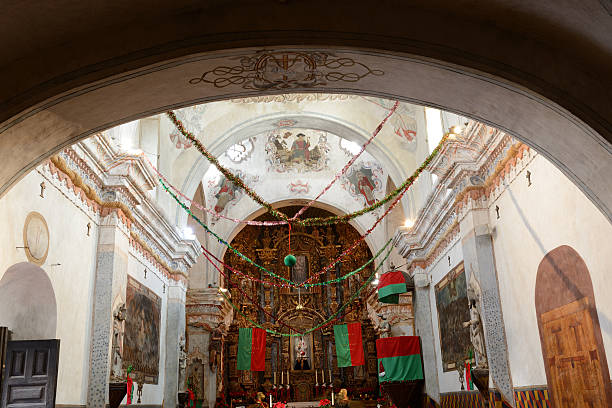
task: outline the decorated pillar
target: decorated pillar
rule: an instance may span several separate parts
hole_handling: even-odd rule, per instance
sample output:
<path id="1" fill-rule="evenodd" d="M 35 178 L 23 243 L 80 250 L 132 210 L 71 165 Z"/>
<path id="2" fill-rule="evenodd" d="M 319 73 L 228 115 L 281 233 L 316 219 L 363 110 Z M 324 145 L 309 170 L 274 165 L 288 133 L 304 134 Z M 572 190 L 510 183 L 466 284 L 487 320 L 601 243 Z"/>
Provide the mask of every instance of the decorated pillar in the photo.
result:
<path id="1" fill-rule="evenodd" d="M 484 341 L 487 352 L 479 356 L 478 350 L 480 341 L 477 332 L 472 333 L 472 342 L 476 351 L 477 367 L 488 368 L 493 384 L 508 404 L 514 406 L 513 390 L 508 355 L 507 344 L 500 299 L 497 275 L 495 264 L 492 239 L 488 223 L 488 208 L 477 208 L 477 201 L 470 201 L 470 207 L 464 210 L 460 223 L 460 231 L 462 239 L 462 246 L 470 304 L 474 307 L 472 321 L 480 319 L 484 328 Z"/>
<path id="2" fill-rule="evenodd" d="M 185 336 L 185 297 L 186 290 L 184 286 L 180 284 L 168 287 L 166 330 L 166 347 L 165 370 L 164 391 L 163 408 L 175 408 L 178 402 L 178 392 L 183 391 L 185 384 L 179 384 L 180 373 L 179 364 L 181 338 Z"/>
<path id="3" fill-rule="evenodd" d="M 438 377 L 436 352 L 434 348 L 435 343 L 434 339 L 430 295 L 430 284 L 429 277 L 422 268 L 417 267 L 413 275 L 415 289 L 414 304 L 416 333 L 421 339 L 423 363 L 426 391 L 429 397 L 440 404 L 440 395 Z"/>
<path id="4" fill-rule="evenodd" d="M 96 270 L 94 279 L 95 283 L 93 295 L 93 315 L 91 336 L 89 374 L 87 406 L 91 408 L 105 408 L 108 401 L 108 384 L 111 374 L 114 381 L 126 379 L 122 364 L 123 337 L 122 326 L 123 317 L 121 307 L 125 305 L 125 296 L 126 292 L 129 244 L 129 221 L 123 212 L 119 209 L 103 209 L 98 234 Z M 116 336 L 113 336 L 114 322 L 113 314 L 117 316 L 118 323 Z M 117 339 L 113 345 L 113 338 Z"/>

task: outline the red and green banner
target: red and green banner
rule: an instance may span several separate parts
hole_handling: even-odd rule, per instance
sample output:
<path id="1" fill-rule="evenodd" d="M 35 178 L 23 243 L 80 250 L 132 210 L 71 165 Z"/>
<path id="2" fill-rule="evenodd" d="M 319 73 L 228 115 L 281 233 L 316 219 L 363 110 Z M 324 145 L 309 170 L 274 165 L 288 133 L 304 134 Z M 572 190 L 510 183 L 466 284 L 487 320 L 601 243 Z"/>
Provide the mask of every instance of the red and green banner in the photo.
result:
<path id="1" fill-rule="evenodd" d="M 357 322 L 341 325 L 334 325 L 334 332 L 338 367 L 359 366 L 365 364 L 364 350 L 363 348 L 361 324 Z"/>
<path id="2" fill-rule="evenodd" d="M 391 382 L 423 379 L 423 372 L 420 351 L 420 344 L 418 336 L 400 336 L 396 337 L 392 337 L 377 339 L 376 343 L 378 363 L 379 382 Z"/>
<path id="3" fill-rule="evenodd" d="M 265 371 L 265 358 L 266 336 L 265 330 L 258 328 L 239 328 L 238 354 L 237 359 L 237 366 L 238 370 Z"/>
<path id="4" fill-rule="evenodd" d="M 393 304 L 399 304 L 399 294 L 407 292 L 407 287 L 404 275 L 401 271 L 392 271 L 383 274 L 379 279 L 378 290 L 378 296 L 379 302 Z"/>

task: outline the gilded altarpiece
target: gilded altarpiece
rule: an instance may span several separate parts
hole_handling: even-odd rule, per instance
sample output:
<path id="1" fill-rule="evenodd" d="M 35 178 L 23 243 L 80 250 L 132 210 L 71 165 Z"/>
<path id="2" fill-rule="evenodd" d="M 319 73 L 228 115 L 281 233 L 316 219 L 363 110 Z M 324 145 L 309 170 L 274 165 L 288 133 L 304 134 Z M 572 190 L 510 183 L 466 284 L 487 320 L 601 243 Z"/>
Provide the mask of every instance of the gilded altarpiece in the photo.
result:
<path id="1" fill-rule="evenodd" d="M 252 326 L 242 315 L 236 314 L 227 336 L 225 344 L 226 350 L 225 369 L 231 398 L 250 395 L 257 391 L 271 390 L 276 372 L 276 384 L 281 384 L 281 371 L 286 384 L 288 371 L 290 376 L 291 401 L 312 401 L 321 395 L 315 395 L 315 377 L 321 383 L 329 384 L 330 369 L 334 385 L 359 390 L 375 389 L 377 385 L 377 373 L 374 329 L 367 316 L 365 299 L 371 288 L 365 288 L 349 309 L 345 309 L 343 318 L 333 324 L 360 321 L 362 324 L 366 362 L 364 367 L 337 368 L 332 324 L 302 338 L 267 335 L 265 372 L 237 371 L 238 328 Z M 231 290 L 231 296 L 245 316 L 260 323 L 266 328 L 285 333 L 291 331 L 282 322 L 301 332 L 321 323 L 338 310 L 363 283 L 374 270 L 371 266 L 350 278 L 334 284 L 298 289 L 263 285 L 244 279 L 227 271 L 230 281 L 223 284 Z M 231 242 L 238 250 L 268 269 L 284 277 L 301 281 L 311 277 L 330 263 L 342 252 L 361 237 L 351 225 L 340 224 L 327 227 L 293 227 L 291 237 L 291 251 L 299 260 L 293 270 L 284 265 L 283 259 L 290 252 L 287 226 L 269 227 L 245 226 Z M 362 242 L 353 252 L 329 271 L 314 278 L 312 282 L 327 281 L 346 274 L 367 262 L 372 256 L 368 246 Z M 227 251 L 224 257 L 225 263 L 237 269 L 265 280 L 271 280 L 268 275 Z M 323 217 L 333 215 L 321 209 L 310 208 L 302 217 Z M 282 211 L 291 216 L 301 207 L 283 207 Z M 238 285 L 251 300 L 241 294 L 233 285 Z M 299 349 L 305 352 L 302 359 L 298 359 Z M 267 214 L 257 220 L 271 220 Z M 257 302 L 266 313 L 256 307 Z"/>

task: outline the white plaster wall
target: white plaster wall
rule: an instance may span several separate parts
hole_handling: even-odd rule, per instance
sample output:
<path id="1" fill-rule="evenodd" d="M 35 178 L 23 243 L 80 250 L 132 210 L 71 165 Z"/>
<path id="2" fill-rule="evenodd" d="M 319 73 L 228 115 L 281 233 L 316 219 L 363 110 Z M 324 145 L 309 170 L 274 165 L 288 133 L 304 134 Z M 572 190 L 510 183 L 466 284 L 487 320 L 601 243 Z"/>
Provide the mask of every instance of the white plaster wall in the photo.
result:
<path id="1" fill-rule="evenodd" d="M 128 260 L 128 276 L 130 276 L 148 288 L 161 298 L 160 322 L 159 341 L 160 348 L 159 357 L 159 375 L 157 384 L 144 384 L 141 399 L 141 404 L 150 405 L 161 405 L 163 401 L 163 396 L 165 376 L 166 344 L 167 308 L 168 280 L 158 271 L 154 269 L 150 263 L 144 260 L 131 248 Z M 137 401 L 136 393 L 138 388 L 135 380 L 133 404 Z M 143 277 L 145 268 L 147 269 L 147 278 Z M 121 404 L 128 402 L 125 397 Z"/>
<path id="2" fill-rule="evenodd" d="M 489 219 L 492 232 L 503 314 L 507 336 L 512 379 L 515 387 L 539 385 L 546 385 L 546 379 L 535 309 L 535 285 L 538 266 L 546 253 L 562 245 L 568 245 L 575 249 L 585 261 L 591 275 L 605 349 L 609 367 L 612 356 L 612 297 L 609 292 L 612 287 L 612 226 L 608 221 L 577 187 L 549 162 L 539 154 L 510 184 L 497 200 L 490 204 Z M 532 185 L 528 187 L 525 175 L 526 169 L 531 172 Z M 499 206 L 500 219 L 496 218 L 495 205 Z"/>
<path id="3" fill-rule="evenodd" d="M 437 261 L 427 268 L 427 272 L 431 278 L 430 291 L 430 299 L 432 315 L 432 323 L 436 354 L 436 365 L 438 370 L 438 374 L 440 393 L 452 392 L 461 390 L 458 374 L 456 370 L 445 372 L 443 370 L 440 343 L 440 335 L 438 315 L 435 294 L 435 285 L 443 279 L 449 272 L 463 261 L 463 254 L 460 241 L 457 241 L 438 257 Z M 451 259 L 450 267 L 448 261 L 448 255 Z"/>
<path id="4" fill-rule="evenodd" d="M 41 267 L 48 275 L 54 289 L 57 305 L 57 326 L 55 338 L 60 339 L 60 353 L 57 395 L 56 400 L 57 404 L 85 404 L 89 366 L 90 326 L 96 246 L 97 226 L 92 214 L 87 214 L 73 204 L 58 190 L 46 180 L 45 198 L 40 197 L 40 184 L 44 179 L 38 172 L 32 171 L 2 197 L 0 201 L 0 223 L 2 230 L 0 237 L 0 278 L 12 264 L 28 261 L 23 249 L 16 249 L 17 246 L 23 246 L 23 228 L 26 217 L 30 211 L 36 211 L 43 215 L 48 225 L 50 237 L 49 251 L 45 262 Z M 86 235 L 88 221 L 92 226 L 90 236 Z M 50 266 L 58 263 L 62 265 Z"/>

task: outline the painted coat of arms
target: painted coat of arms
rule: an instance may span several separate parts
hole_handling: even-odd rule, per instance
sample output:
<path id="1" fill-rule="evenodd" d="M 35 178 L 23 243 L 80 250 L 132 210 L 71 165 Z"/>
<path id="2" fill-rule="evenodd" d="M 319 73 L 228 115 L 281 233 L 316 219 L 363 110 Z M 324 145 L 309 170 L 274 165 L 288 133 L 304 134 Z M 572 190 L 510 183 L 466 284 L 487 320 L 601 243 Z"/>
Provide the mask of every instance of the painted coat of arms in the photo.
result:
<path id="1" fill-rule="evenodd" d="M 376 202 L 375 193 L 381 192 L 383 188 L 382 178 L 383 174 L 383 170 L 377 163 L 371 162 L 363 162 L 353 165 L 347 172 L 342 183 L 342 187 L 347 190 L 350 194 L 358 200 L 363 201 L 364 206 L 372 205 Z"/>
<path id="2" fill-rule="evenodd" d="M 306 131 L 294 133 L 287 131 L 282 134 L 275 132 L 269 135 L 266 147 L 267 159 L 269 166 L 269 170 L 281 173 L 293 170 L 298 172 L 315 171 L 321 171 L 328 167 L 330 146 L 327 141 L 327 135 L 322 132 L 317 132 L 317 142 L 313 145 L 311 137 L 306 135 Z"/>

